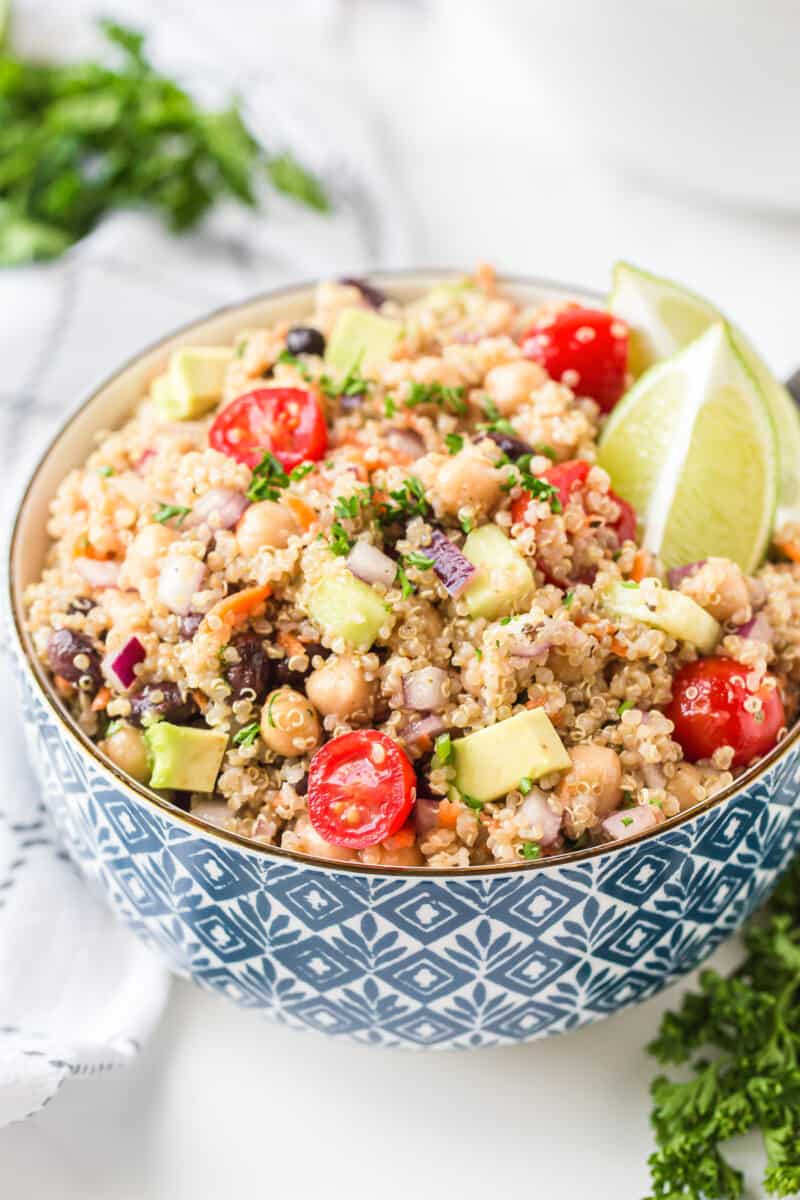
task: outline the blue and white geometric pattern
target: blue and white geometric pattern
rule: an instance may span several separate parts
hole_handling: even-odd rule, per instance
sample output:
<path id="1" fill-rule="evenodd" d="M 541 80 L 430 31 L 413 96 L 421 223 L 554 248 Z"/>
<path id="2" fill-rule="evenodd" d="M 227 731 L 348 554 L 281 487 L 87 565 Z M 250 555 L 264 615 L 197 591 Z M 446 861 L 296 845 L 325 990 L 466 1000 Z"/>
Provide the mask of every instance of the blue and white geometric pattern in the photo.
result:
<path id="1" fill-rule="evenodd" d="M 159 949 L 174 970 L 248 1008 L 260 1009 L 286 1024 L 369 1043 L 417 1048 L 469 1047 L 528 1040 L 571 1029 L 651 995 L 709 955 L 763 900 L 800 839 L 800 803 L 795 803 L 800 770 L 795 749 L 729 802 L 648 840 L 566 866 L 449 878 L 360 874 L 288 861 L 207 835 L 123 789 L 88 756 L 47 706 L 23 663 L 20 670 L 30 749 L 51 809 L 69 852 L 89 880 L 142 938 Z"/>

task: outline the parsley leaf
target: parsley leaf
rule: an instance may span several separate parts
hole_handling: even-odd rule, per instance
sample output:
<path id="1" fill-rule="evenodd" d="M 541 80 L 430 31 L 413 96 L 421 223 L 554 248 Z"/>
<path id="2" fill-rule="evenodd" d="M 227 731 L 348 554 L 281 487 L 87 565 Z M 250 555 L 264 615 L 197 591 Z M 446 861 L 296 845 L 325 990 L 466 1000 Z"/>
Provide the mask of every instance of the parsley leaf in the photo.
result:
<path id="1" fill-rule="evenodd" d="M 330 548 L 334 555 L 339 556 L 346 556 L 350 552 L 353 543 L 350 537 L 341 524 L 337 521 L 332 524 L 330 528 Z"/>
<path id="2" fill-rule="evenodd" d="M 246 747 L 252 745 L 260 734 L 260 725 L 258 721 L 253 721 L 240 729 L 233 737 L 232 741 L 234 745 Z"/>
<path id="3" fill-rule="evenodd" d="M 321 376 L 319 383 L 321 389 L 329 398 L 334 399 L 344 396 L 358 396 L 366 394 L 370 386 L 370 381 L 366 380 L 360 373 L 360 365 L 356 364 L 348 370 L 343 379 L 337 380 L 326 374 Z"/>
<path id="4" fill-rule="evenodd" d="M 310 381 L 312 377 L 311 373 L 307 365 L 298 357 L 292 354 L 288 349 L 284 348 L 277 357 L 276 362 L 293 366 L 305 381 Z"/>
<path id="5" fill-rule="evenodd" d="M 291 481 L 299 482 L 314 470 L 315 463 L 308 461 L 299 464 L 289 472 L 289 477 Z"/>
<path id="6" fill-rule="evenodd" d="M 409 580 L 405 571 L 402 566 L 398 566 L 396 579 L 400 586 L 403 598 L 407 598 L 414 593 L 414 586 Z"/>
<path id="7" fill-rule="evenodd" d="M 176 524 L 180 525 L 185 518 L 191 511 L 190 507 L 163 504 L 154 516 L 154 520 L 159 523 L 163 524 L 174 518 L 176 519 Z"/>
<path id="8" fill-rule="evenodd" d="M 412 551 L 404 556 L 404 561 L 407 566 L 411 566 L 423 570 L 428 570 L 434 566 L 434 560 L 420 551 Z"/>
<path id="9" fill-rule="evenodd" d="M 255 502 L 266 500 L 277 501 L 280 496 L 280 490 L 289 486 L 289 476 L 280 462 L 271 452 L 266 451 L 260 462 L 253 470 L 251 482 L 246 494 L 248 499 Z"/>
<path id="10" fill-rule="evenodd" d="M 438 382 L 427 384 L 412 382 L 410 386 L 408 396 L 405 401 L 405 406 L 410 408 L 425 404 L 434 404 L 456 415 L 466 415 L 468 407 L 464 398 L 464 387 L 446 387 Z"/>
<path id="11" fill-rule="evenodd" d="M 435 755 L 440 762 L 445 763 L 451 759 L 452 755 L 452 741 L 450 732 L 446 732 L 439 735 L 435 741 Z"/>
<path id="12" fill-rule="evenodd" d="M 525 841 L 521 844 L 520 851 L 521 855 L 525 860 L 532 861 L 539 859 L 541 856 L 541 848 L 538 843 L 530 841 Z"/>
<path id="13" fill-rule="evenodd" d="M 382 505 L 377 516 L 381 524 L 388 525 L 398 521 L 406 521 L 415 515 L 428 516 L 429 508 L 425 497 L 424 488 L 420 480 L 413 476 L 408 476 L 399 488 L 390 492 L 389 497 L 395 503 Z"/>
<path id="14" fill-rule="evenodd" d="M 482 801 L 472 796 L 462 793 L 461 798 L 464 804 L 475 811 L 481 811 L 484 805 Z"/>
<path id="15" fill-rule="evenodd" d="M 445 435 L 445 443 L 449 454 L 454 455 L 460 452 L 464 444 L 464 436 L 456 433 L 449 433 Z"/>

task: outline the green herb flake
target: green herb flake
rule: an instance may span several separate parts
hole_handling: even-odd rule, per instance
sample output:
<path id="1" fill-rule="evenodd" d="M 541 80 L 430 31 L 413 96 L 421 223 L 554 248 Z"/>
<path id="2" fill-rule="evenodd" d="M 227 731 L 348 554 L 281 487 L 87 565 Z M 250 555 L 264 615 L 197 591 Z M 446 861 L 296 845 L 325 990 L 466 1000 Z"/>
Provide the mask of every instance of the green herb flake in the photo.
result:
<path id="1" fill-rule="evenodd" d="M 636 582 L 631 580 L 622 581 L 621 586 L 628 589 L 638 589 L 640 585 Z"/>
<path id="2" fill-rule="evenodd" d="M 526 795 L 533 789 L 533 781 L 528 777 L 524 777 L 519 781 L 518 788 L 521 794 Z"/>
<path id="3" fill-rule="evenodd" d="M 352 542 L 350 536 L 339 522 L 334 522 L 330 528 L 330 535 L 329 542 L 330 548 L 334 555 L 341 557 L 348 555 L 352 547 Z"/>
<path id="4" fill-rule="evenodd" d="M 450 455 L 454 455 L 458 453 L 462 450 L 465 440 L 463 435 L 455 433 L 449 433 L 445 435 L 445 443 L 447 450 Z"/>
<path id="5" fill-rule="evenodd" d="M 466 517 L 460 520 L 460 525 L 463 532 L 468 535 L 475 527 L 475 520 L 471 517 Z"/>
<path id="6" fill-rule="evenodd" d="M 246 747 L 251 746 L 259 736 L 260 730 L 260 725 L 258 721 L 253 721 L 240 729 L 233 737 L 232 741 L 235 746 Z"/>
<path id="7" fill-rule="evenodd" d="M 625 700 L 618 705 L 617 709 L 617 713 L 620 717 L 626 712 L 630 710 L 634 707 L 634 702 L 631 700 Z"/>
<path id="8" fill-rule="evenodd" d="M 280 499 L 280 491 L 289 486 L 290 479 L 281 463 L 271 452 L 266 451 L 260 462 L 253 470 L 251 482 L 246 493 L 248 499 L 254 502 L 269 500 L 274 502 Z"/>
<path id="9" fill-rule="evenodd" d="M 541 848 L 539 844 L 531 841 L 525 841 L 521 844 L 520 851 L 522 858 L 528 861 L 535 861 L 541 857 Z"/>
<path id="10" fill-rule="evenodd" d="M 511 623 L 512 619 L 510 615 L 504 617 L 499 620 L 499 624 L 502 626 L 505 626 Z"/>
<path id="11" fill-rule="evenodd" d="M 284 348 L 278 356 L 276 362 L 293 366 L 305 381 L 311 381 L 312 375 L 306 363 L 286 349 Z"/>
<path id="12" fill-rule="evenodd" d="M 97 474 L 102 477 L 107 478 L 116 475 L 113 467 L 105 465 L 97 469 Z"/>
<path id="13" fill-rule="evenodd" d="M 464 804 L 471 809 L 478 812 L 482 810 L 484 806 L 483 802 L 474 797 L 466 794 L 462 794 L 461 798 Z"/>
<path id="14" fill-rule="evenodd" d="M 562 604 L 566 609 L 570 609 L 573 603 L 575 594 L 573 590 L 568 590 L 565 594 L 562 600 Z"/>
<path id="15" fill-rule="evenodd" d="M 633 794 L 630 790 L 625 789 L 622 793 L 622 807 L 625 808 L 634 807 L 635 805 Z"/>
<path id="16" fill-rule="evenodd" d="M 475 655 L 479 662 L 483 657 L 483 651 L 475 646 L 474 651 Z"/>
<path id="17" fill-rule="evenodd" d="M 289 473 L 289 478 L 295 482 L 299 482 L 314 470 L 316 464 L 312 462 L 303 462 L 292 469 Z"/>
<path id="18" fill-rule="evenodd" d="M 623 826 L 629 826 L 633 823 L 633 819 L 630 817 L 623 817 L 622 822 Z"/>
<path id="19" fill-rule="evenodd" d="M 336 399 L 345 396 L 351 397 L 367 395 L 371 383 L 360 374 L 360 363 L 356 363 L 347 372 L 343 379 L 337 380 L 327 374 L 320 377 L 319 384 L 323 392 L 331 399 Z"/>
<path id="20" fill-rule="evenodd" d="M 552 461 L 555 462 L 557 458 L 556 450 L 546 444 L 536 443 L 533 448 L 535 455 L 546 457 Z"/>
<path id="21" fill-rule="evenodd" d="M 248 339 L 245 338 L 239 341 L 236 345 L 234 352 L 234 357 L 237 359 L 241 359 L 245 354 L 248 344 Z"/>
<path id="22" fill-rule="evenodd" d="M 392 418 L 396 412 L 396 401 L 392 396 L 387 394 L 384 398 L 384 415 L 388 418 Z"/>
<path id="23" fill-rule="evenodd" d="M 414 382 L 410 384 L 408 396 L 404 402 L 406 407 L 415 407 L 425 404 L 434 404 L 456 415 L 465 415 L 468 410 L 467 405 L 463 398 L 465 389 L 461 387 L 446 387 L 437 382 L 426 384 Z"/>
<path id="24" fill-rule="evenodd" d="M 406 599 L 414 593 L 414 586 L 409 580 L 407 574 L 402 566 L 398 566 L 397 571 L 396 580 L 400 586 L 403 598 Z"/>
<path id="25" fill-rule="evenodd" d="M 154 520 L 159 523 L 164 524 L 170 520 L 175 519 L 176 525 L 180 526 L 187 515 L 192 511 L 190 507 L 163 504 L 160 508 L 154 515 Z"/>
<path id="26" fill-rule="evenodd" d="M 435 755 L 441 763 L 446 763 L 451 759 L 453 750 L 451 735 L 448 731 L 439 735 L 435 741 Z"/>
<path id="27" fill-rule="evenodd" d="M 408 566 L 414 567 L 423 570 L 428 570 L 434 566 L 434 560 L 420 551 L 412 551 L 404 556 L 404 563 Z"/>

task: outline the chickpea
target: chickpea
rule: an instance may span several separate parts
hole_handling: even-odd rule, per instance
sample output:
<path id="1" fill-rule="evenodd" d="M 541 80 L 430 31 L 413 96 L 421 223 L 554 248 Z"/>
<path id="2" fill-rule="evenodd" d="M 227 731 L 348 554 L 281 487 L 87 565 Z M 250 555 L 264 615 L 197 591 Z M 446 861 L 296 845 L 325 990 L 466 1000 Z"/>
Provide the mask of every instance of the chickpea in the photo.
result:
<path id="1" fill-rule="evenodd" d="M 437 475 L 435 485 L 443 510 L 455 514 L 462 508 L 469 506 L 473 509 L 488 512 L 497 505 L 501 497 L 502 475 L 474 446 L 470 446 L 444 462 Z"/>
<path id="2" fill-rule="evenodd" d="M 619 807 L 622 798 L 621 785 L 622 772 L 620 760 L 616 752 L 609 748 L 590 745 L 578 745 L 568 751 L 573 766 L 562 781 L 557 795 L 564 806 L 564 830 L 570 838 L 578 837 L 587 829 L 592 828 Z"/>
<path id="3" fill-rule="evenodd" d="M 151 774 L 147 749 L 142 732 L 130 724 L 123 723 L 109 736 L 99 743 L 99 747 L 112 761 L 118 767 L 140 783 L 148 783 Z"/>
<path id="4" fill-rule="evenodd" d="M 302 815 L 297 819 L 293 832 L 293 839 L 288 847 L 299 852 L 313 855 L 317 857 L 334 861 L 350 861 L 358 859 L 358 851 L 327 842 L 316 831 L 307 816 Z"/>
<path id="5" fill-rule="evenodd" d="M 680 810 L 684 811 L 696 804 L 702 799 L 705 793 L 703 787 L 702 776 L 700 772 L 694 765 L 687 763 L 681 763 L 667 785 L 668 790 L 676 797 L 680 805 Z"/>
<path id="6" fill-rule="evenodd" d="M 155 579 L 159 573 L 164 556 L 178 535 L 175 531 L 156 523 L 144 527 L 134 538 L 127 550 L 120 572 L 120 584 L 122 588 L 128 587 L 138 589 L 144 581 Z"/>
<path id="7" fill-rule="evenodd" d="M 287 507 L 277 502 L 267 500 L 253 504 L 244 513 L 236 526 L 236 538 L 240 552 L 247 557 L 251 557 L 264 547 L 279 549 L 285 548 L 291 537 L 299 532 L 299 525 L 292 511 Z"/>
<path id="8" fill-rule="evenodd" d="M 260 724 L 262 738 L 266 746 L 277 754 L 286 757 L 302 756 L 316 748 L 321 738 L 321 727 L 317 712 L 305 695 L 287 687 L 274 690 L 268 697 L 262 709 Z"/>
<path id="9" fill-rule="evenodd" d="M 723 622 L 736 618 L 738 623 L 744 623 L 750 615 L 750 597 L 746 580 L 737 564 L 723 558 L 711 558 L 681 583 L 681 590 L 693 599 L 718 621 Z"/>
<path id="10" fill-rule="evenodd" d="M 381 844 L 369 847 L 359 852 L 360 860 L 367 865 L 378 866 L 393 866 L 410 867 L 424 864 L 424 857 L 416 843 L 411 845 L 392 848 L 386 842 Z"/>
<path id="11" fill-rule="evenodd" d="M 323 716 L 331 715 L 350 720 L 357 716 L 369 718 L 373 705 L 376 684 L 366 681 L 361 663 L 352 656 L 346 654 L 339 656 L 333 655 L 307 678 L 305 685 L 308 697 Z"/>
<path id="12" fill-rule="evenodd" d="M 503 416 L 509 416 L 530 399 L 531 392 L 543 386 L 548 377 L 542 367 L 532 362 L 522 359 L 493 367 L 487 374 L 485 380 L 486 390 Z"/>

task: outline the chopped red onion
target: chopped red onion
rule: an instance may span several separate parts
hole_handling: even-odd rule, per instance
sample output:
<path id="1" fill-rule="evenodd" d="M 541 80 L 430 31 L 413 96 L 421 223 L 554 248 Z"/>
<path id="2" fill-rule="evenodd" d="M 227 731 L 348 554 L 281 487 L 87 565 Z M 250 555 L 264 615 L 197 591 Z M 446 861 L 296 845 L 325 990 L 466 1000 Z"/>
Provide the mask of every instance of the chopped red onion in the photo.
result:
<path id="1" fill-rule="evenodd" d="M 414 460 L 422 456 L 425 452 L 424 442 L 420 435 L 414 431 L 406 428 L 396 427 L 389 430 L 386 435 L 386 441 L 394 449 Z"/>
<path id="2" fill-rule="evenodd" d="M 413 745 L 421 741 L 435 737 L 446 730 L 446 724 L 440 716 L 432 714 L 410 723 L 403 731 L 401 736 L 404 742 L 409 745 Z"/>
<path id="3" fill-rule="evenodd" d="M 434 563 L 433 569 L 451 596 L 458 597 L 476 573 L 476 568 L 466 557 L 439 529 L 432 532 L 431 542 L 425 547 Z"/>
<path id="4" fill-rule="evenodd" d="M 75 568 L 85 581 L 94 588 L 99 589 L 110 587 L 116 587 L 120 570 L 120 563 L 112 561 L 104 561 L 81 556 L 74 560 Z"/>
<path id="5" fill-rule="evenodd" d="M 519 814 L 530 828 L 538 833 L 536 840 L 545 846 L 552 844 L 559 836 L 562 820 L 562 812 L 559 805 L 557 810 L 551 807 L 544 792 L 537 788 L 533 788 L 527 795 L 519 810 Z"/>
<path id="6" fill-rule="evenodd" d="M 129 688 L 134 682 L 136 677 L 134 668 L 147 657 L 145 648 L 136 636 L 131 636 L 123 647 L 110 663 L 110 669 L 116 676 L 123 688 Z"/>
<path id="7" fill-rule="evenodd" d="M 678 588 L 683 579 L 688 578 L 707 562 L 707 558 L 676 568 L 671 568 L 668 572 L 668 579 L 669 587 L 673 589 Z"/>
<path id="8" fill-rule="evenodd" d="M 642 773 L 647 787 L 652 790 L 656 790 L 663 789 L 665 785 L 665 776 L 663 770 L 658 764 L 646 763 L 642 767 Z"/>
<path id="9" fill-rule="evenodd" d="M 191 815 L 203 821 L 220 828 L 224 828 L 230 816 L 227 804 L 221 801 L 205 800 L 191 805 Z"/>
<path id="10" fill-rule="evenodd" d="M 355 543 L 346 560 L 346 564 L 349 569 L 356 577 L 369 584 L 382 584 L 387 587 L 391 586 L 397 574 L 397 564 L 379 549 L 367 541 L 360 541 Z"/>
<path id="11" fill-rule="evenodd" d="M 199 499 L 185 519 L 184 527 L 191 528 L 204 523 L 215 529 L 229 529 L 234 527 L 250 503 L 246 496 L 241 492 L 225 488 L 212 488 Z"/>
<path id="12" fill-rule="evenodd" d="M 602 822 L 601 828 L 606 837 L 612 840 L 618 840 L 630 837 L 655 827 L 663 818 L 661 810 L 655 806 L 647 805 L 641 805 L 614 813 Z"/>
<path id="13" fill-rule="evenodd" d="M 444 708 L 447 702 L 447 693 L 448 673 L 440 668 L 431 666 L 412 671 L 403 680 L 404 699 L 407 706 L 419 711 L 437 712 Z"/>
<path id="14" fill-rule="evenodd" d="M 416 802 L 414 816 L 416 832 L 419 838 L 425 837 L 437 827 L 438 823 L 439 800 L 425 796 L 418 796 Z"/>
<path id="15" fill-rule="evenodd" d="M 206 572 L 205 564 L 194 557 L 184 554 L 172 554 L 166 558 L 160 570 L 157 588 L 158 600 L 178 616 L 186 616 L 192 609 L 192 601 L 195 594 L 199 591 Z"/>
<path id="16" fill-rule="evenodd" d="M 733 627 L 732 633 L 741 638 L 756 640 L 771 645 L 773 638 L 773 630 L 767 617 L 763 612 L 759 612 L 743 625 Z"/>

